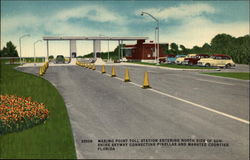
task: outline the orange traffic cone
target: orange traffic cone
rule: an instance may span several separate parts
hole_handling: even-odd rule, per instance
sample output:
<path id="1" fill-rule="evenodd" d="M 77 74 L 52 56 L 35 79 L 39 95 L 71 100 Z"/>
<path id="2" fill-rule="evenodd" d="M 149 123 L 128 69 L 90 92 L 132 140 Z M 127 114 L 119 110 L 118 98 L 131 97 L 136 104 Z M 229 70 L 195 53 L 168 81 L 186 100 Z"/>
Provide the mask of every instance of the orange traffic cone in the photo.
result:
<path id="1" fill-rule="evenodd" d="M 39 69 L 39 76 L 42 76 L 43 74 L 41 66 Z"/>
<path id="2" fill-rule="evenodd" d="M 92 70 L 96 70 L 96 67 L 94 63 L 92 66 Z"/>
<path id="3" fill-rule="evenodd" d="M 116 77 L 116 73 L 115 68 L 113 65 L 112 70 L 111 77 Z"/>
<path id="4" fill-rule="evenodd" d="M 129 71 L 126 67 L 125 71 L 125 75 L 124 82 L 130 82 L 129 73 Z"/>
<path id="5" fill-rule="evenodd" d="M 45 69 L 43 65 L 41 68 L 42 74 L 45 74 Z"/>
<path id="6" fill-rule="evenodd" d="M 92 64 L 90 63 L 88 68 L 91 69 L 92 69 Z"/>
<path id="7" fill-rule="evenodd" d="M 151 88 L 149 84 L 148 72 L 145 72 L 144 75 L 144 80 L 142 88 L 144 89 L 149 88 Z"/>
<path id="8" fill-rule="evenodd" d="M 101 73 L 106 73 L 105 66 L 103 64 L 102 67 Z"/>

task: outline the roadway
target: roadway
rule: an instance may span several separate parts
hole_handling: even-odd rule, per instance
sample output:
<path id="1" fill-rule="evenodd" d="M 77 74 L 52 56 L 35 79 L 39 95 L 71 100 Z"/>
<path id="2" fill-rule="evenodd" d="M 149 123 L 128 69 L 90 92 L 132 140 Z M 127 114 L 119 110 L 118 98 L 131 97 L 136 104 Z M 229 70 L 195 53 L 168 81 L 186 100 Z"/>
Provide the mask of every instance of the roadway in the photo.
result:
<path id="1" fill-rule="evenodd" d="M 170 70 L 157 68 L 138 66 L 116 66 L 117 74 L 118 78 L 111 78 L 109 74 L 111 73 L 111 66 L 106 66 L 107 74 L 100 74 L 101 67 L 97 65 L 97 71 L 92 70 L 77 66 L 57 66 L 53 67 L 49 67 L 44 77 L 52 83 L 59 91 L 64 98 L 68 111 L 74 135 L 78 158 L 111 158 L 172 159 L 249 159 L 249 81 L 237 80 L 202 75 L 194 71 Z M 138 139 L 145 138 L 167 138 L 206 139 L 220 139 L 229 144 L 229 147 L 192 147 L 178 146 L 156 147 L 117 147 L 115 151 L 97 151 L 97 139 L 115 139 L 117 138 Z M 141 89 L 144 71 L 148 71 L 150 83 L 152 89 Z M 129 69 L 132 83 L 126 83 L 122 81 L 125 67 Z M 37 74 L 38 68 L 34 67 L 19 68 L 23 71 Z M 93 143 L 82 143 L 81 140 L 93 140 Z"/>

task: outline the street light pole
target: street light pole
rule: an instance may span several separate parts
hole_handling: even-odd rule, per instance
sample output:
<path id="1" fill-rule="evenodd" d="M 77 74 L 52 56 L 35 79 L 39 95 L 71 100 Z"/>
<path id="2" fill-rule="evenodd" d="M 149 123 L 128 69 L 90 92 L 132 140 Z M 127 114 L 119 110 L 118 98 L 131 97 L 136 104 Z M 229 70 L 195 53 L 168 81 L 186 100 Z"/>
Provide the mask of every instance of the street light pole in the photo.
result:
<path id="1" fill-rule="evenodd" d="M 21 47 L 21 40 L 22 38 L 30 36 L 30 34 L 24 34 L 26 35 L 22 35 L 19 39 L 19 43 L 20 53 L 20 65 L 22 60 Z"/>
<path id="2" fill-rule="evenodd" d="M 108 40 L 108 62 L 110 58 L 109 55 L 109 38 Z"/>
<path id="3" fill-rule="evenodd" d="M 156 21 L 157 25 L 155 29 L 155 41 L 157 39 L 157 51 L 156 50 L 156 44 L 155 47 L 155 51 L 156 55 L 157 59 L 156 57 L 157 61 L 156 64 L 159 65 L 159 20 L 152 15 L 146 12 L 143 12 L 142 10 L 141 15 L 142 17 L 145 13 L 146 14 L 152 18 Z M 156 30 L 157 32 L 157 38 L 156 37 Z"/>
<path id="4" fill-rule="evenodd" d="M 159 46 L 160 48 L 159 43 L 159 21 L 157 21 L 157 32 L 158 30 L 157 34 L 158 32 L 157 39 L 158 42 L 157 43 L 158 47 L 156 48 L 158 48 L 157 53 L 157 65 L 159 65 L 159 53 L 160 49 Z"/>
<path id="5" fill-rule="evenodd" d="M 157 28 L 155 28 L 155 48 L 154 53 L 155 59 L 155 63 L 157 63 Z"/>
<path id="6" fill-rule="evenodd" d="M 38 40 L 34 42 L 34 65 L 36 65 L 36 59 L 35 48 L 35 44 L 42 41 L 43 40 Z"/>

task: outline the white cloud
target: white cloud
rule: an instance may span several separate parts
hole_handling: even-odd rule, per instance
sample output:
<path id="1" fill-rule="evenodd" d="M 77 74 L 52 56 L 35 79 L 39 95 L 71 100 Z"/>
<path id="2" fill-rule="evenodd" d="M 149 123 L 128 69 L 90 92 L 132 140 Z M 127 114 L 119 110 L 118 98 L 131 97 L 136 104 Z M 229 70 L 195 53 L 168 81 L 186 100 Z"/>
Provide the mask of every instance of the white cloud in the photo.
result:
<path id="1" fill-rule="evenodd" d="M 68 22 L 69 18 L 86 18 L 93 21 L 102 22 L 111 22 L 117 26 L 123 25 L 125 17 L 122 17 L 118 14 L 111 11 L 101 6 L 91 5 L 93 6 L 82 6 L 74 8 L 70 8 L 65 10 L 60 10 L 50 17 L 35 16 L 31 14 L 21 14 L 9 17 L 1 17 L 1 48 L 7 43 L 5 42 L 12 41 L 17 47 L 18 52 L 19 50 L 19 42 L 18 40 L 20 36 L 27 33 L 31 33 L 31 37 L 28 37 L 22 40 L 22 54 L 25 56 L 33 56 L 33 44 L 36 40 L 41 39 L 44 35 L 45 31 L 51 34 L 46 36 L 60 35 L 65 36 L 98 36 L 99 34 L 103 34 L 106 36 L 117 35 L 127 33 L 127 29 L 124 27 L 117 30 L 108 31 L 103 28 L 98 29 L 98 30 L 93 27 L 89 26 L 84 26 Z M 57 52 L 68 56 L 69 52 L 68 42 L 57 42 L 50 45 L 52 55 L 53 54 L 57 54 Z M 44 56 L 46 52 L 46 43 L 37 44 L 37 56 Z M 92 52 L 93 48 L 92 43 L 86 42 L 84 45 L 84 49 L 81 50 L 81 55 L 87 53 Z M 116 45 L 111 43 L 110 50 L 114 49 Z M 56 53 L 55 48 L 59 48 Z"/>
<path id="2" fill-rule="evenodd" d="M 125 15 L 122 16 L 102 6 L 93 5 L 89 5 L 58 11 L 50 17 L 45 17 L 43 18 L 29 14 L 18 15 L 10 17 L 3 17 L 1 20 L 1 41 L 2 47 L 7 41 L 11 41 L 18 46 L 18 39 L 21 35 L 31 31 L 31 37 L 23 38 L 22 45 L 23 55 L 28 56 L 33 56 L 33 43 L 44 36 L 44 31 L 51 33 L 47 36 L 57 35 L 66 36 L 97 36 L 100 34 L 107 36 L 133 36 L 130 34 L 141 36 L 148 36 L 152 40 L 154 40 L 154 25 L 152 22 L 152 28 L 141 28 L 135 33 L 130 32 L 129 27 L 123 24 L 128 24 L 137 26 L 146 21 L 153 21 L 149 18 L 132 19 L 127 19 Z M 162 22 L 160 26 L 160 41 L 163 43 L 168 43 L 175 42 L 190 48 L 196 45 L 200 46 L 207 42 L 209 43 L 216 34 L 223 33 L 230 34 L 237 37 L 249 34 L 249 26 L 248 22 L 214 23 L 203 16 L 203 13 L 211 14 L 216 13 L 216 10 L 208 4 L 196 3 L 195 4 L 181 5 L 175 7 L 161 8 L 160 9 L 154 8 L 143 9 L 143 11 L 148 12 L 161 19 Z M 101 22 L 110 22 L 117 28 L 113 30 L 108 30 L 101 27 L 97 29 L 91 26 L 85 26 L 78 24 L 71 23 L 67 20 L 71 18 L 86 18 L 93 21 Z M 62 54 L 68 57 L 69 53 L 69 46 L 67 41 L 62 42 L 51 42 L 50 47 L 50 54 Z M 82 41 L 77 44 L 77 53 L 82 55 L 93 51 L 92 41 Z M 37 56 L 46 56 L 46 43 L 45 42 L 37 44 Z M 164 21 L 169 19 L 174 19 L 181 23 L 174 26 L 167 25 Z M 113 50 L 117 46 L 117 42 L 110 42 L 110 50 Z M 103 41 L 102 46 L 103 51 L 107 50 L 107 43 Z M 142 10 L 136 12 L 138 16 Z M 127 42 L 132 44 L 135 42 Z M 19 52 L 19 46 L 17 48 Z"/>
<path id="3" fill-rule="evenodd" d="M 196 3 L 194 4 L 182 4 L 174 7 L 156 8 L 150 8 L 138 10 L 136 12 L 138 15 L 142 11 L 147 12 L 151 14 L 157 18 L 162 22 L 160 26 L 160 41 L 163 43 L 170 43 L 174 42 L 185 45 L 187 47 L 191 48 L 196 45 L 201 46 L 205 43 L 210 43 L 211 39 L 216 35 L 222 33 L 229 34 L 236 37 L 243 36 L 249 33 L 249 22 L 230 22 L 224 23 L 214 22 L 205 17 L 203 13 L 213 15 L 211 14 L 218 13 L 216 9 L 210 5 L 203 3 Z M 175 25 L 167 25 L 171 20 L 175 20 L 179 23 Z M 154 37 L 153 32 L 148 35 L 153 39 Z M 149 18 L 144 18 L 146 20 L 143 22 L 149 21 L 153 21 Z"/>
<path id="4" fill-rule="evenodd" d="M 8 32 L 10 33 L 14 31 L 19 27 L 25 28 L 24 27 L 28 28 L 30 27 L 35 28 L 34 25 L 40 24 L 39 18 L 35 16 L 28 14 L 24 14 L 22 15 L 18 15 L 10 17 L 1 17 L 1 31 L 6 33 Z"/>
<path id="5" fill-rule="evenodd" d="M 174 28 L 171 28 L 167 30 L 161 30 L 161 38 L 160 36 L 161 41 L 166 41 L 170 43 L 174 42 L 185 45 L 187 47 L 191 48 L 196 45 L 201 46 L 205 43 L 210 43 L 210 42 L 215 35 L 223 33 L 229 34 L 236 37 L 243 36 L 247 34 L 249 34 L 249 23 L 247 22 L 242 22 L 220 23 L 214 23 L 209 20 L 205 19 L 201 17 L 196 17 L 198 18 L 192 18 L 192 20 L 191 21 L 187 21 L 183 24 Z"/>
<path id="6" fill-rule="evenodd" d="M 161 20 L 176 19 L 184 19 L 188 17 L 192 17 L 199 16 L 203 13 L 210 13 L 208 14 L 214 13 L 216 12 L 215 8 L 207 4 L 199 3 L 195 3 L 197 4 L 182 4 L 178 6 L 174 7 L 162 8 L 149 8 L 141 10 L 137 10 L 136 13 L 137 14 L 141 13 L 142 11 L 147 12 L 153 15 Z"/>
<path id="7" fill-rule="evenodd" d="M 116 13 L 114 13 L 110 11 L 106 8 L 101 6 L 91 5 L 83 6 L 82 6 L 75 8 L 67 9 L 60 11 L 55 15 L 55 19 L 61 20 L 63 21 L 67 20 L 71 18 L 86 18 L 93 21 L 104 22 L 110 22 L 119 23 L 123 23 L 124 17 L 121 16 Z"/>

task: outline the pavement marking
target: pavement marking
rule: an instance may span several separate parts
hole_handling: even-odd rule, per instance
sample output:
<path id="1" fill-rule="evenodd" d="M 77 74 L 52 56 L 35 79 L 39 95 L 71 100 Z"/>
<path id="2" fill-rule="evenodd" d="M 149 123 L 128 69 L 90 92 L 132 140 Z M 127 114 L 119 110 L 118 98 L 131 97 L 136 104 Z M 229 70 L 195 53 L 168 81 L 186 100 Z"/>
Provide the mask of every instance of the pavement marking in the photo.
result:
<path id="1" fill-rule="evenodd" d="M 163 92 L 162 92 L 151 88 L 147 90 L 150 90 L 156 93 L 172 98 L 180 101 L 183 102 L 190 104 L 196 107 L 204 109 L 211 112 L 216 113 L 223 116 L 239 121 L 243 123 L 249 124 L 249 121 L 245 120 L 229 114 L 227 114 L 223 112 L 218 111 L 214 109 L 212 109 L 208 107 L 202 106 L 204 105 L 197 104 L 187 100 L 173 96 L 169 94 Z M 139 87 L 140 87 L 142 86 L 133 82 L 129 82 L 129 83 Z M 118 77 L 113 77 L 119 80 L 123 81 L 123 79 Z M 105 75 L 107 76 L 111 76 L 110 74 L 106 73 Z M 96 71 L 100 73 L 102 72 L 98 71 Z"/>
<path id="2" fill-rule="evenodd" d="M 222 84 L 227 85 L 233 85 L 235 84 L 221 82 L 214 81 L 202 79 L 196 79 L 196 80 L 209 82 L 214 83 Z"/>
<path id="3" fill-rule="evenodd" d="M 209 108 L 195 103 L 191 102 L 187 100 L 183 99 L 167 94 L 154 89 L 148 89 L 156 93 L 167 96 L 168 97 L 181 101 L 192 105 L 206 110 L 219 114 L 232 119 L 248 124 L 249 124 L 249 121 L 233 116 L 229 114 L 227 114 L 223 112 L 218 111 L 214 109 Z"/>

